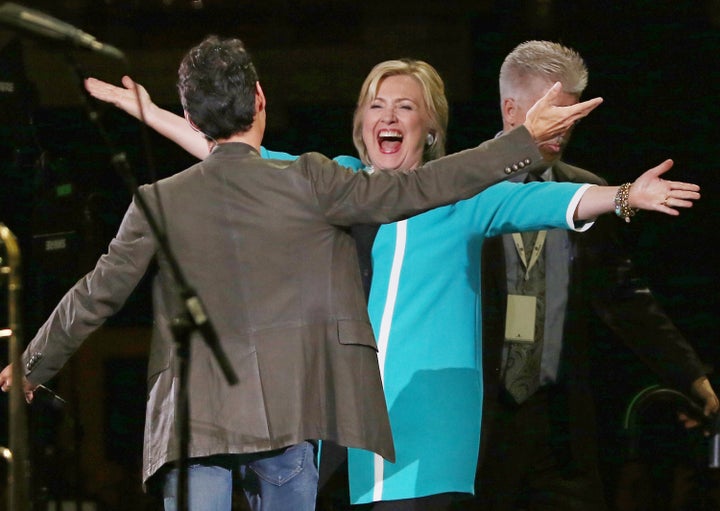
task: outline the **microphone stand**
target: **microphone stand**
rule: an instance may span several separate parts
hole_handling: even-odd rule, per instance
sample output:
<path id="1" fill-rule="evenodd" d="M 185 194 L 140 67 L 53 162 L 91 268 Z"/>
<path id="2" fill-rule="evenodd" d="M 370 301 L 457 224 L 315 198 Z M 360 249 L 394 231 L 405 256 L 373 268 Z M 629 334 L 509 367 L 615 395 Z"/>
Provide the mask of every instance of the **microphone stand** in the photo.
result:
<path id="1" fill-rule="evenodd" d="M 178 431 L 179 442 L 177 502 L 177 510 L 182 511 L 187 510 L 188 492 L 189 401 L 188 396 L 189 341 L 193 332 L 198 331 L 213 354 L 229 384 L 234 386 L 239 380 L 220 344 L 217 335 L 201 301 L 195 291 L 186 280 L 168 242 L 167 238 L 154 217 L 142 194 L 138 193 L 138 185 L 129 164 L 125 153 L 116 149 L 99 119 L 99 114 L 93 107 L 84 86 L 84 75 L 72 55 L 67 53 L 68 60 L 78 79 L 81 92 L 81 98 L 90 119 L 96 126 L 104 142 L 112 154 L 111 161 L 117 173 L 124 181 L 129 190 L 133 194 L 151 229 L 158 242 L 159 250 L 167 259 L 172 275 L 179 288 L 179 292 L 184 309 L 170 324 L 176 346 L 179 376 L 179 386 L 176 407 L 176 427 Z M 146 148 L 149 154 L 149 146 L 140 97 L 137 103 L 140 109 L 141 131 Z M 152 158 L 147 157 L 150 164 Z"/>

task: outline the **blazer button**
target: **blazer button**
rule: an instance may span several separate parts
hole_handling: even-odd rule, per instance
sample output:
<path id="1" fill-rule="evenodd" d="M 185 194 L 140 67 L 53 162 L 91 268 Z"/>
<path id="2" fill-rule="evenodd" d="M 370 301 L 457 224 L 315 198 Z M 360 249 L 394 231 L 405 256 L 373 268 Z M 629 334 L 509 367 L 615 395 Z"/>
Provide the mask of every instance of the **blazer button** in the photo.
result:
<path id="1" fill-rule="evenodd" d="M 26 364 L 26 369 L 29 373 L 30 372 L 42 357 L 42 353 L 33 353 Z"/>
<path id="2" fill-rule="evenodd" d="M 525 160 L 525 164 L 528 165 L 532 164 L 531 163 L 531 159 L 530 158 L 526 158 Z"/>
<path id="3" fill-rule="evenodd" d="M 519 168 L 517 163 L 516 163 L 512 165 L 512 168 L 515 173 Z"/>
<path id="4" fill-rule="evenodd" d="M 507 168 L 506 166 L 504 170 L 505 174 L 509 174 L 513 171 L 512 170 L 509 166 Z"/>

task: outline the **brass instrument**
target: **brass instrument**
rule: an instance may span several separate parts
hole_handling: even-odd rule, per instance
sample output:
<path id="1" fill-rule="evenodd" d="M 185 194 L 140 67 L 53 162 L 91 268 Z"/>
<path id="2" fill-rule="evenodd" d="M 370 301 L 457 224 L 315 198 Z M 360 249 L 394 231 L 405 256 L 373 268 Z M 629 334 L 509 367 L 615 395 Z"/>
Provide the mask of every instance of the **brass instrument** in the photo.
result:
<path id="1" fill-rule="evenodd" d="M 23 386 L 23 372 L 21 368 L 22 340 L 21 342 L 20 305 L 21 281 L 19 272 L 20 268 L 20 253 L 15 236 L 4 224 L 0 223 L 0 240 L 5 249 L 5 258 L 0 251 L 0 278 L 7 279 L 8 329 L 0 329 L 0 338 L 9 340 L 9 361 L 12 365 L 12 384 L 9 391 L 9 449 L 1 448 L 2 456 L 9 461 L 8 484 L 8 511 L 29 511 L 29 475 L 28 419 Z"/>

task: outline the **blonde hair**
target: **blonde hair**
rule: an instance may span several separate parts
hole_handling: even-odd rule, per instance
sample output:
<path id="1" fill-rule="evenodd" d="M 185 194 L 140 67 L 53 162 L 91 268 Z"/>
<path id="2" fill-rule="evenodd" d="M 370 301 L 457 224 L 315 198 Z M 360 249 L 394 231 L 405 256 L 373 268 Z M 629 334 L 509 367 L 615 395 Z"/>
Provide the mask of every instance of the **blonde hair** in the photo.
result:
<path id="1" fill-rule="evenodd" d="M 353 141 L 361 160 L 366 164 L 370 164 L 367 148 L 362 138 L 362 122 L 364 109 L 368 103 L 374 100 L 382 80 L 390 76 L 407 75 L 416 79 L 421 88 L 430 122 L 430 130 L 434 137 L 433 143 L 425 146 L 423 157 L 424 162 L 444 156 L 449 112 L 448 102 L 445 93 L 443 80 L 435 69 L 429 64 L 423 61 L 412 59 L 387 60 L 378 64 L 370 71 L 362 85 L 353 119 Z"/>
<path id="2" fill-rule="evenodd" d="M 511 97 L 521 96 L 524 90 L 527 90 L 528 82 L 536 78 L 544 79 L 551 83 L 560 81 L 563 87 L 563 91 L 580 97 L 587 85 L 588 79 L 588 70 L 582 57 L 574 50 L 558 43 L 548 41 L 530 40 L 519 45 L 507 55 L 500 69 L 499 84 L 501 100 Z"/>

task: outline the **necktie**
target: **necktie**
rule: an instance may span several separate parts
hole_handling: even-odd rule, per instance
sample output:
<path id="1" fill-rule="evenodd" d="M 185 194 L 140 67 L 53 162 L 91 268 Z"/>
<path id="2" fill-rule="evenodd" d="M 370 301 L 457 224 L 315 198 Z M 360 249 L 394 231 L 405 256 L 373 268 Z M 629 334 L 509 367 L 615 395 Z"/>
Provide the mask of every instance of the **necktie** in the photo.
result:
<path id="1" fill-rule="evenodd" d="M 540 374 L 543 339 L 543 331 L 545 307 L 544 270 L 544 259 L 542 253 L 528 275 L 528 279 L 523 281 L 522 294 L 536 297 L 535 325 L 534 342 L 514 342 L 508 341 L 508 353 L 505 367 L 504 380 L 505 387 L 517 403 L 522 403 L 540 387 Z M 523 233 L 530 242 L 525 244 L 527 253 L 531 252 L 537 233 Z"/>

